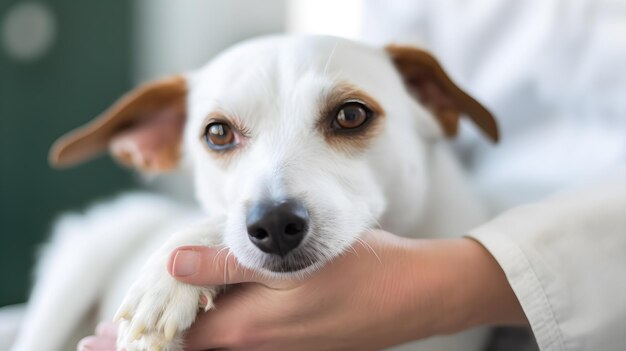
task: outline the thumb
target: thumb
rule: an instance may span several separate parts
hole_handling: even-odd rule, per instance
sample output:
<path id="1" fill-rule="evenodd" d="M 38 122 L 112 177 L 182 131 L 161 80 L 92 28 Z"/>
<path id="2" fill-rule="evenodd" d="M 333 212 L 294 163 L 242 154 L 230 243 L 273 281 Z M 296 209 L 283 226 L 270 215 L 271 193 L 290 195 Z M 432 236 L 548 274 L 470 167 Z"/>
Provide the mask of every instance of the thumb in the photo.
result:
<path id="1" fill-rule="evenodd" d="M 172 252 L 169 259 L 167 269 L 171 276 L 180 281 L 194 285 L 215 285 L 232 284 L 246 282 L 250 282 L 267 283 L 269 281 L 257 272 L 249 269 L 242 266 L 228 248 L 221 246 L 214 247 L 198 246 L 184 246 L 176 249 Z"/>

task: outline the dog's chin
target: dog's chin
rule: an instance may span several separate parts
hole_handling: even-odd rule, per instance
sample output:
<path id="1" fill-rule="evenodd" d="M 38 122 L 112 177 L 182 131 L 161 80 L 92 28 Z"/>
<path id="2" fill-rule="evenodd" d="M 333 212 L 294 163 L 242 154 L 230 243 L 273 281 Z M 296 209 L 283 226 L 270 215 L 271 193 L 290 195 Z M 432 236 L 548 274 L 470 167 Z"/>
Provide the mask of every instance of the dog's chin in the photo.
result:
<path id="1" fill-rule="evenodd" d="M 287 262 L 279 258 L 280 259 L 273 259 L 269 260 L 263 264 L 263 269 L 273 273 L 295 273 L 304 271 L 308 268 L 312 267 L 312 264 L 304 263 L 295 263 Z"/>
<path id="2" fill-rule="evenodd" d="M 298 248 L 284 257 L 280 257 L 276 255 L 272 255 L 266 254 L 260 265 L 262 269 L 266 270 L 272 273 L 284 274 L 297 273 L 305 273 L 318 267 L 322 264 L 322 260 L 305 248 Z"/>

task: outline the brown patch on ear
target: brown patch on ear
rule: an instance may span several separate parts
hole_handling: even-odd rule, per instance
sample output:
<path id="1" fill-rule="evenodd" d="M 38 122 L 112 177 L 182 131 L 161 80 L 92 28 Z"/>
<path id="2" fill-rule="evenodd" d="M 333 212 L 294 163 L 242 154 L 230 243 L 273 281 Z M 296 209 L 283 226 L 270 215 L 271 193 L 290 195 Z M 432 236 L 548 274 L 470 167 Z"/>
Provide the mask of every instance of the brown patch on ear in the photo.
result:
<path id="1" fill-rule="evenodd" d="M 124 165 L 136 167 L 144 171 L 161 171 L 173 169 L 178 163 L 183 126 L 186 118 L 186 98 L 187 88 L 185 80 L 181 75 L 146 84 L 128 93 L 92 122 L 65 135 L 56 141 L 50 152 L 49 159 L 52 166 L 62 168 L 72 166 L 95 157 L 109 148 L 118 161 Z"/>
<path id="2" fill-rule="evenodd" d="M 428 108 L 432 111 L 447 136 L 453 136 L 457 134 L 460 115 L 464 113 L 481 129 L 486 136 L 494 142 L 498 142 L 499 136 L 497 124 L 492 114 L 482 105 L 462 90 L 450 79 L 441 66 L 433 56 L 427 52 L 414 47 L 395 45 L 391 44 L 385 48 L 392 59 L 396 67 L 403 77 L 406 85 L 415 96 Z"/>

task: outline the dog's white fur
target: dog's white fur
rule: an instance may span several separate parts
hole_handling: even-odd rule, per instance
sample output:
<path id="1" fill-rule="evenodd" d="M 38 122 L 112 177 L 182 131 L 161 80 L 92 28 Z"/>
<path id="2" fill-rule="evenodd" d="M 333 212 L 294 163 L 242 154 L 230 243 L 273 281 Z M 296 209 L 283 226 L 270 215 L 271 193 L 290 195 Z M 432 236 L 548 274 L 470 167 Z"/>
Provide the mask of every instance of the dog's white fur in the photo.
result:
<path id="1" fill-rule="evenodd" d="M 164 269 L 171 249 L 181 245 L 214 245 L 225 243 L 242 264 L 271 275 L 286 275 L 262 269 L 267 256 L 247 239 L 245 221 L 246 205 L 263 198 L 297 197 L 305 203 L 314 217 L 312 227 L 303 244 L 313 248 L 316 263 L 295 274 L 304 275 L 315 270 L 353 244 L 364 230 L 377 226 L 399 235 L 410 237 L 444 237 L 460 235 L 484 219 L 480 205 L 467 186 L 462 172 L 444 142 L 442 132 L 430 113 L 408 93 L 398 73 L 384 50 L 330 37 L 289 37 L 280 36 L 249 41 L 226 51 L 203 68 L 186 76 L 189 89 L 182 166 L 195 181 L 195 193 L 202 209 L 186 207 L 156 195 L 130 194 L 93 208 L 84 214 L 65 216 L 56 227 L 54 238 L 41 265 L 28 313 L 13 351 L 62 350 L 81 324 L 85 324 L 95 305 L 97 319 L 110 319 L 123 300 L 118 312 L 124 318 L 120 327 L 118 344 L 129 350 L 179 350 L 180 334 L 194 321 L 200 295 L 214 296 L 215 289 L 194 287 L 174 281 Z M 315 129 L 321 96 L 340 83 L 348 83 L 366 92 L 385 109 L 384 127 L 365 150 L 358 152 L 343 152 L 329 145 Z M 205 127 L 205 116 L 217 109 L 236 115 L 250 131 L 249 143 L 230 161 L 215 160 L 198 136 Z M 407 345 L 410 350 L 432 349 L 469 350 L 480 348 L 484 334 L 477 332 Z"/>

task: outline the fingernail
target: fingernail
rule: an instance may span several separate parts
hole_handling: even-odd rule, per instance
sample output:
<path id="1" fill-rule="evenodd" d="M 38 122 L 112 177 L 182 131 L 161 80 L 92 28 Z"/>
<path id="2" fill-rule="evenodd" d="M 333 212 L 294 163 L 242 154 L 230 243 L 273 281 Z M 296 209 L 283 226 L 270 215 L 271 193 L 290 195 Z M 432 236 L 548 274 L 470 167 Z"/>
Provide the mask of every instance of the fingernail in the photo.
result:
<path id="1" fill-rule="evenodd" d="M 199 256 L 198 252 L 190 250 L 181 250 L 176 252 L 173 263 L 172 272 L 173 276 L 178 277 L 185 277 L 190 276 L 196 274 L 198 270 L 199 260 Z"/>

